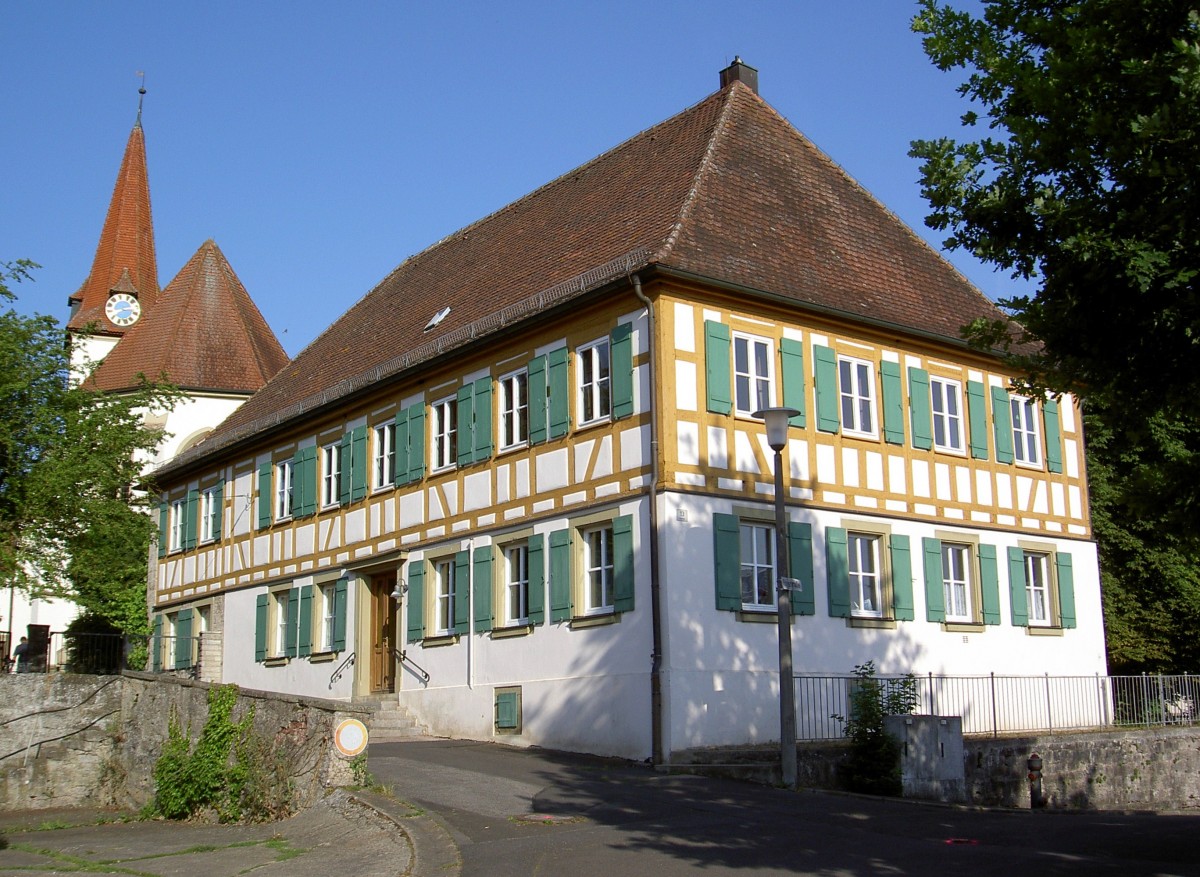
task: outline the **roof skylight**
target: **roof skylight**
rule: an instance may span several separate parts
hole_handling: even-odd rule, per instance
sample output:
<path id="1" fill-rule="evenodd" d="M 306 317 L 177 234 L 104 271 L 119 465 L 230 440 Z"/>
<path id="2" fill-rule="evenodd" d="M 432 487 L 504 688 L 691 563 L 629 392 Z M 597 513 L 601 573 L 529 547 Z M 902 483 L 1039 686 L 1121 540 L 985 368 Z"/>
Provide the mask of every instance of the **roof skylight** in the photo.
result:
<path id="1" fill-rule="evenodd" d="M 422 331 L 428 332 L 440 324 L 449 313 L 451 309 L 450 306 L 445 306 L 435 313 L 428 322 Z"/>

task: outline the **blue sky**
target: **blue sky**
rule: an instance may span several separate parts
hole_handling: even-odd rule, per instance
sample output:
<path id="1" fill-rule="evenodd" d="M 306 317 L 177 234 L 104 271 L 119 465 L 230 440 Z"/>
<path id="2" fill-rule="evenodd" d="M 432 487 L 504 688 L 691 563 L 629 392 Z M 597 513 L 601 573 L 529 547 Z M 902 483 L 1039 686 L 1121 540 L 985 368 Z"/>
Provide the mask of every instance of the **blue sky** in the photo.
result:
<path id="1" fill-rule="evenodd" d="M 66 298 L 86 279 L 137 104 L 138 71 L 145 71 L 145 130 L 160 279 L 164 287 L 206 239 L 214 238 L 292 356 L 405 258 L 703 98 L 718 88 L 718 71 L 738 55 L 759 70 L 761 96 L 935 247 L 942 236 L 924 227 L 917 163 L 906 155 L 911 139 L 954 134 L 965 106 L 954 91 L 955 80 L 930 65 L 909 25 L 916 4 L 903 0 L 693 0 L 581 2 L 172 2 L 44 2 L 9 0 L 0 6 L 3 135 L 0 139 L 0 259 L 30 258 L 42 264 L 33 284 L 20 284 L 18 310 L 67 317 Z M 993 299 L 1012 293 L 1007 277 L 954 253 L 950 259 Z"/>

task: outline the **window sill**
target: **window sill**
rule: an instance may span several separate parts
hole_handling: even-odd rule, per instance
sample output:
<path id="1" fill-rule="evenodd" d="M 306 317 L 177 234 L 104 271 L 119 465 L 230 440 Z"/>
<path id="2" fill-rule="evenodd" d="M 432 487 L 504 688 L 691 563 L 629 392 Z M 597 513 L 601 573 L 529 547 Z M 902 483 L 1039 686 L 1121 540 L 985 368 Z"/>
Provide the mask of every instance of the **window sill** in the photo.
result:
<path id="1" fill-rule="evenodd" d="M 291 659 L 286 656 L 275 656 L 266 658 L 263 663 L 267 667 L 279 667 L 288 665 Z"/>
<path id="2" fill-rule="evenodd" d="M 502 639 L 526 636 L 533 632 L 534 626 L 529 623 L 524 624 L 491 629 L 491 639 Z"/>
<path id="3" fill-rule="evenodd" d="M 460 635 L 456 633 L 451 633 L 447 634 L 440 634 L 423 638 L 422 645 L 427 648 L 431 648 L 455 645 L 460 641 Z"/>
<path id="4" fill-rule="evenodd" d="M 982 623 L 977 622 L 945 621 L 942 626 L 944 631 L 954 633 L 984 633 L 987 627 Z"/>
<path id="5" fill-rule="evenodd" d="M 876 617 L 858 617 L 852 616 L 847 619 L 847 626 L 853 628 L 894 630 L 896 627 L 896 619 Z"/>
<path id="6" fill-rule="evenodd" d="M 308 657 L 309 662 L 315 664 L 333 662 L 337 657 L 338 653 L 330 651 L 326 652 L 319 652 L 311 653 Z"/>
<path id="7" fill-rule="evenodd" d="M 581 431 L 593 428 L 609 425 L 613 422 L 611 415 L 607 415 L 603 417 L 583 423 L 576 424 L 575 431 Z"/>
<path id="8" fill-rule="evenodd" d="M 1064 629 L 1056 626 L 1042 626 L 1028 625 L 1026 628 L 1027 635 L 1034 636 L 1063 636 Z"/>
<path id="9" fill-rule="evenodd" d="M 741 622 L 751 623 L 774 624 L 778 624 L 778 610 L 774 608 L 772 609 L 742 609 L 736 613 L 737 620 Z M 794 621 L 796 617 L 794 613 L 791 620 Z"/>
<path id="10" fill-rule="evenodd" d="M 574 617 L 570 620 L 569 625 L 570 629 L 585 629 L 604 626 L 619 623 L 621 619 L 621 614 L 614 612 L 609 613 Z"/>

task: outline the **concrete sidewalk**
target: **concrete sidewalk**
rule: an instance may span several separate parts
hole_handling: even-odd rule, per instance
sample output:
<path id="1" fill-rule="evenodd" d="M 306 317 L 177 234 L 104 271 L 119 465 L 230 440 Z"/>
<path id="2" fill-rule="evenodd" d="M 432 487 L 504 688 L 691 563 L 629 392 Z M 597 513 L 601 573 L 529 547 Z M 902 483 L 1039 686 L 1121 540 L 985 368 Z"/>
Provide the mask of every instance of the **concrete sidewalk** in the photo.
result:
<path id="1" fill-rule="evenodd" d="M 331 873 L 362 877 L 396 877 L 402 875 L 457 875 L 460 871 L 458 852 L 446 831 L 429 816 L 402 803 L 372 792 L 338 790 L 314 807 L 283 821 L 254 825 L 219 825 L 157 821 L 131 821 L 130 814 L 93 809 L 0 812 L 0 831 L 10 846 L 0 851 L 0 877 L 85 870 L 91 873 L 233 877 L 253 869 L 256 874 L 285 874 L 289 877 L 328 877 Z"/>

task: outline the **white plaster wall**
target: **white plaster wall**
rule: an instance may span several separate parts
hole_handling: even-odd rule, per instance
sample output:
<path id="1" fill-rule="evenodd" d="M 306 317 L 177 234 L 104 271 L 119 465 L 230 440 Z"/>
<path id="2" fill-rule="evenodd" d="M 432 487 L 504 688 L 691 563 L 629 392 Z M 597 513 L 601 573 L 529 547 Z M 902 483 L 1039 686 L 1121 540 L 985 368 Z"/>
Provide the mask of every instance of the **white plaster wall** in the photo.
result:
<path id="1" fill-rule="evenodd" d="M 306 657 L 290 658 L 283 666 L 271 666 L 255 661 L 255 622 L 257 597 L 267 592 L 268 587 L 251 587 L 229 592 L 225 595 L 225 608 L 223 642 L 223 682 L 260 690 L 283 692 L 300 696 L 347 700 L 352 696 L 355 669 L 366 671 L 366 661 L 359 662 L 359 667 L 349 667 L 338 682 L 330 684 L 330 677 L 346 658 L 350 649 L 337 655 L 336 660 L 313 663 Z M 347 643 L 353 643 L 353 621 L 356 616 L 356 587 L 348 588 L 347 610 Z M 314 583 L 311 576 L 301 576 L 292 581 L 291 588 Z"/>
<path id="2" fill-rule="evenodd" d="M 214 428 L 245 402 L 247 396 L 196 396 L 184 398 L 167 416 L 165 428 L 166 437 L 150 464 L 154 468 L 177 455 L 181 447 L 200 433 Z"/>
<path id="3" fill-rule="evenodd" d="M 27 635 L 27 624 L 49 625 L 51 634 L 61 632 L 81 613 L 79 607 L 70 601 L 47 598 L 32 598 L 22 591 L 10 587 L 0 589 L 0 631 L 11 632 L 9 656 L 21 637 Z"/>
<path id="4" fill-rule="evenodd" d="M 1011 626 L 1006 549 L 1018 543 L 1017 534 L 959 528 L 998 548 L 1002 623 L 978 633 L 949 632 L 939 623 L 926 621 L 920 538 L 934 535 L 934 526 L 905 520 L 791 509 L 789 518 L 813 523 L 816 611 L 814 616 L 797 617 L 792 624 L 794 667 L 796 674 L 847 674 L 857 665 L 873 659 L 880 673 L 1042 675 L 1090 675 L 1106 672 L 1098 567 L 1093 543 L 1046 537 L 1023 537 L 1072 554 L 1077 627 L 1056 636 L 1031 636 L 1024 627 Z M 666 724 L 668 749 L 778 740 L 778 676 L 777 627 L 772 623 L 741 622 L 735 613 L 715 609 L 712 514 L 734 512 L 734 505 L 727 500 L 668 493 L 661 498 L 663 615 L 669 622 L 664 645 L 669 683 Z M 894 629 L 852 628 L 844 618 L 829 618 L 823 531 L 828 526 L 843 526 L 854 519 L 889 524 L 894 535 L 908 535 L 911 544 L 915 621 L 897 622 Z M 768 497 L 761 506 L 769 516 L 772 508 Z M 955 529 L 944 524 L 937 527 L 941 533 Z"/>
<path id="5" fill-rule="evenodd" d="M 634 515 L 635 610 L 621 614 L 619 623 L 573 630 L 567 622 L 551 623 L 547 591 L 546 621 L 524 636 L 494 638 L 486 632 L 463 635 L 456 644 L 429 646 L 404 642 L 410 657 L 431 675 L 428 684 L 409 669 L 397 669 L 400 700 L 420 723 L 440 734 L 475 740 L 500 740 L 511 745 L 534 745 L 638 759 L 651 755 L 650 666 L 652 636 L 648 554 L 645 549 L 649 533 L 645 500 L 623 503 L 615 513 Z M 493 728 L 495 687 L 522 686 L 523 727 L 520 735 L 495 735 Z M 473 546 L 469 539 L 455 539 L 410 556 L 415 560 Z M 535 532 L 547 534 L 571 524 L 566 517 L 538 522 Z M 401 630 L 407 630 L 407 603 L 403 608 Z M 430 577 L 426 578 L 425 601 L 431 600 Z M 474 548 L 491 540 L 476 539 Z"/>

